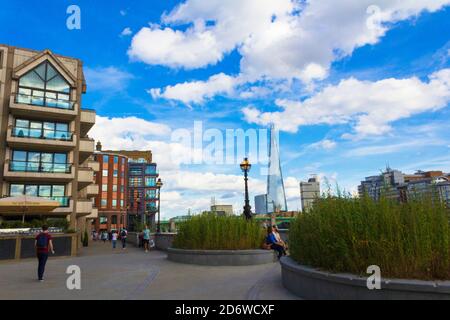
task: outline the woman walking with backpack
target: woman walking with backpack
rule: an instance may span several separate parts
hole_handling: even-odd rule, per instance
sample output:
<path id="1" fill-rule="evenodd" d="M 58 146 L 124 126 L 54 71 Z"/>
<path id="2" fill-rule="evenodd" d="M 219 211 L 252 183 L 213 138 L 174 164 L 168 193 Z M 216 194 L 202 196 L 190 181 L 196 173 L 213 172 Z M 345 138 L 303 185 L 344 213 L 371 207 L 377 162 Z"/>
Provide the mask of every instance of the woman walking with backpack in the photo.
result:
<path id="1" fill-rule="evenodd" d="M 46 263 L 48 258 L 49 250 L 54 254 L 55 254 L 53 245 L 52 238 L 48 231 L 48 228 L 45 224 L 42 228 L 43 231 L 36 236 L 35 241 L 35 246 L 37 254 L 38 262 L 38 280 L 42 282 L 44 281 L 44 275 Z"/>

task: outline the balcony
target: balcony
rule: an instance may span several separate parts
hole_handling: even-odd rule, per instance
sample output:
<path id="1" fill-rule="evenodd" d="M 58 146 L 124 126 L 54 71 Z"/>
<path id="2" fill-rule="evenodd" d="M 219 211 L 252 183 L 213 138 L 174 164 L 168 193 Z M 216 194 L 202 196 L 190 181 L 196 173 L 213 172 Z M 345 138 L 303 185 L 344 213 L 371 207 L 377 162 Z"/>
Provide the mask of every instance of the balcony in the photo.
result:
<path id="1" fill-rule="evenodd" d="M 81 136 L 85 136 L 89 131 L 95 124 L 96 118 L 96 113 L 94 110 L 82 109 L 81 108 L 80 128 L 81 132 Z"/>
<path id="2" fill-rule="evenodd" d="M 94 172 L 91 168 L 79 167 L 78 174 L 78 180 L 77 178 L 78 184 L 78 190 L 81 190 L 92 184 L 93 184 L 93 176 Z"/>
<path id="3" fill-rule="evenodd" d="M 88 216 L 92 214 L 93 206 L 92 200 L 88 199 L 80 199 L 77 201 L 76 214 L 77 212 L 77 217 L 81 217 Z"/>
<path id="4" fill-rule="evenodd" d="M 76 118 L 77 114 L 77 104 L 72 101 L 53 99 L 30 95 L 22 94 L 12 94 L 10 101 L 10 109 L 12 114 L 16 116 L 31 116 L 51 120 L 72 120 Z"/>
<path id="5" fill-rule="evenodd" d="M 66 216 L 72 213 L 73 211 L 73 200 L 69 197 L 52 197 L 48 199 L 51 199 L 59 201 L 60 201 L 61 205 L 61 207 L 59 207 L 53 210 L 52 213 L 55 214 L 65 215 Z"/>
<path id="6" fill-rule="evenodd" d="M 79 163 L 82 163 L 86 161 L 94 152 L 95 142 L 93 139 L 87 138 L 82 138 L 80 139 L 79 150 Z"/>
<path id="7" fill-rule="evenodd" d="M 86 189 L 86 193 L 88 198 L 94 197 L 98 195 L 99 193 L 99 185 L 95 184 L 90 184 Z"/>
<path id="8" fill-rule="evenodd" d="M 76 146 L 76 136 L 71 132 L 66 132 L 54 130 L 38 129 L 34 129 L 10 126 L 7 132 L 7 142 L 10 147 L 17 149 L 29 150 L 30 149 L 36 149 L 44 151 L 68 151 L 73 150 Z"/>
<path id="9" fill-rule="evenodd" d="M 90 215 L 89 215 L 84 218 L 89 219 L 94 219 L 98 218 L 98 210 L 97 208 L 93 208 Z"/>
<path id="10" fill-rule="evenodd" d="M 69 182 L 74 179 L 74 175 L 71 164 L 46 163 L 42 162 L 32 162 L 18 161 L 6 160 L 4 167 L 4 178 L 9 181 L 40 182 Z"/>

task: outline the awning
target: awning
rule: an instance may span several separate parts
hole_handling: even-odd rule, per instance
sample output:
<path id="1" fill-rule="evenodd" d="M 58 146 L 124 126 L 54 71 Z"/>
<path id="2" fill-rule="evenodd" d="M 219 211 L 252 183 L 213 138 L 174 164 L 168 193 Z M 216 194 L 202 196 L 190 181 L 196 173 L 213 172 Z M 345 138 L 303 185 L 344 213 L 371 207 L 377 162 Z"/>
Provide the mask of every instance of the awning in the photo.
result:
<path id="1" fill-rule="evenodd" d="M 26 215 L 47 214 L 60 206 L 60 203 L 57 201 L 39 197 L 27 196 L 23 196 L 13 197 L 9 197 L 0 199 L 0 215 Z"/>

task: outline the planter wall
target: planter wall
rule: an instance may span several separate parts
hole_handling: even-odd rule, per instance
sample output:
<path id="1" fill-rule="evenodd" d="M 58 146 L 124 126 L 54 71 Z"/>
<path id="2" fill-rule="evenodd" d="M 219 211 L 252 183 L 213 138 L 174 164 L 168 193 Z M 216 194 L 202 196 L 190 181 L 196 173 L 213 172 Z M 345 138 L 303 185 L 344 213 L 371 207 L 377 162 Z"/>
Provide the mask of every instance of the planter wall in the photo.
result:
<path id="1" fill-rule="evenodd" d="M 164 251 L 167 251 L 172 245 L 174 239 L 176 235 L 176 233 L 157 233 L 155 236 L 155 243 L 156 249 Z"/>
<path id="2" fill-rule="evenodd" d="M 36 249 L 34 248 L 35 236 L 12 235 L 10 236 L 0 236 L 0 261 L 11 260 L 17 260 L 31 258 L 36 258 Z M 51 256 L 76 256 L 77 252 L 77 234 L 52 234 L 56 254 Z"/>
<path id="3" fill-rule="evenodd" d="M 258 265 L 276 262 L 276 257 L 273 251 L 269 250 L 188 250 L 168 248 L 168 259 L 175 262 L 198 265 L 219 266 L 235 266 Z"/>
<path id="4" fill-rule="evenodd" d="M 381 290 L 369 290 L 367 287 L 367 279 L 350 274 L 334 274 L 317 270 L 312 268 L 300 265 L 288 257 L 281 258 L 282 274 L 282 280 L 283 286 L 293 293 L 304 299 L 319 300 L 432 300 L 450 300 L 450 281 L 427 281 L 411 280 L 389 279 L 382 279 L 381 284 Z"/>

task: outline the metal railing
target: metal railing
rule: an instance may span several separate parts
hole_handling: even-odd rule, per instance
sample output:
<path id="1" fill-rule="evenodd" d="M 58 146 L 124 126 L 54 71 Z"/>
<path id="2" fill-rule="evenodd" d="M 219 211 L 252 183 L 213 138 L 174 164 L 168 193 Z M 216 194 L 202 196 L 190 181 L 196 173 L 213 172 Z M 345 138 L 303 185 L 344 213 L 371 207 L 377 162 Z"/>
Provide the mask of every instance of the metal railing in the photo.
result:
<path id="1" fill-rule="evenodd" d="M 50 98 L 41 96 L 27 95 L 28 94 L 17 93 L 15 101 L 17 103 L 38 106 L 53 108 L 69 110 L 74 110 L 74 106 L 75 102 L 67 100 Z"/>
<path id="2" fill-rule="evenodd" d="M 12 127 L 12 136 L 22 138 L 28 138 L 41 139 L 52 140 L 69 141 L 73 141 L 73 134 L 72 132 L 56 130 L 46 129 L 37 129 L 21 127 Z"/>
<path id="3" fill-rule="evenodd" d="M 65 174 L 71 173 L 72 164 L 62 163 L 50 163 L 42 162 L 24 161 L 20 161 L 14 160 L 9 162 L 9 170 L 12 172 L 26 172 L 49 173 L 67 173 Z"/>

